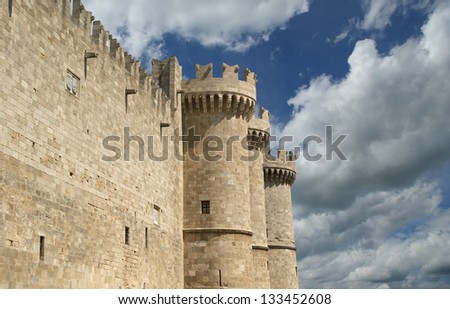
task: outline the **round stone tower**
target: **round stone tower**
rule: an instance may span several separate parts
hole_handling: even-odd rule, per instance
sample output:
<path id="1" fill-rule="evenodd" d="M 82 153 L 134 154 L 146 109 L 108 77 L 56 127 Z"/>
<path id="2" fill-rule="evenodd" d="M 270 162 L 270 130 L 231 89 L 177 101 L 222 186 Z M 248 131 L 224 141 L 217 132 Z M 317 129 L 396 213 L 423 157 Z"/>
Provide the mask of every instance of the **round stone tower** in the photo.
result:
<path id="1" fill-rule="evenodd" d="M 261 108 L 259 114 L 252 117 L 248 125 L 249 170 L 250 182 L 249 186 L 250 192 L 251 218 L 251 226 L 253 234 L 252 247 L 254 288 L 270 288 L 268 248 L 267 237 L 268 232 L 266 222 L 266 211 L 264 187 L 264 173 L 263 169 L 264 159 L 270 136 L 270 117 L 269 112 Z"/>
<path id="2" fill-rule="evenodd" d="M 296 251 L 294 235 L 293 218 L 291 199 L 291 186 L 295 179 L 295 157 L 293 153 L 288 153 L 284 150 L 279 150 L 276 158 L 267 157 L 264 164 L 266 214 L 268 233 L 269 261 L 270 287 L 273 289 L 298 288 L 298 284 L 296 260 Z"/>
<path id="3" fill-rule="evenodd" d="M 238 66 L 223 65 L 223 78 L 212 78 L 212 64 L 204 66 L 196 65 L 196 80 L 182 80 L 181 96 L 183 112 L 183 131 L 185 163 L 184 168 L 184 249 L 185 288 L 253 288 L 253 278 L 251 216 L 249 178 L 247 139 L 248 123 L 254 111 L 256 103 L 255 75 L 246 69 L 243 82 L 238 79 Z"/>

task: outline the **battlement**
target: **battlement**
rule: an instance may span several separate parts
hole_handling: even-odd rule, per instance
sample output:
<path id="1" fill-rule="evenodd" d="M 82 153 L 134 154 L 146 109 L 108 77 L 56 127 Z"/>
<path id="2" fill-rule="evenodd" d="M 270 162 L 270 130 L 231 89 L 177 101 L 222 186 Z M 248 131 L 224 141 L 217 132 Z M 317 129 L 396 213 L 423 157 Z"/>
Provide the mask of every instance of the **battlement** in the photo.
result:
<path id="1" fill-rule="evenodd" d="M 266 145 L 268 145 L 270 138 L 270 115 L 268 111 L 261 107 L 259 110 L 259 113 L 254 113 L 249 121 L 248 126 L 248 137 L 249 145 L 255 147 L 262 149 L 264 149 Z"/>
<path id="2" fill-rule="evenodd" d="M 252 116 L 250 120 L 248 126 L 249 130 L 253 130 L 252 129 L 265 132 L 270 135 L 270 114 L 267 110 L 262 107 L 259 108 L 259 113 L 255 112 Z"/>
<path id="3" fill-rule="evenodd" d="M 157 99 L 161 98 L 158 104 L 164 104 L 169 100 L 167 96 L 163 91 L 160 95 L 158 90 L 159 84 L 154 82 L 152 77 L 140 63 L 121 46 L 117 39 L 112 36 L 110 32 L 105 29 L 101 21 L 96 20 L 92 13 L 86 10 L 81 0 L 63 0 L 59 1 L 49 0 L 43 0 L 37 5 L 31 1 L 12 1 L 10 18 L 14 18 L 23 9 L 31 11 L 39 10 L 36 16 L 40 16 L 43 21 L 47 22 L 62 24 L 65 29 L 69 32 L 77 33 L 77 35 L 85 36 L 88 42 L 92 42 L 97 47 L 92 50 L 85 50 L 84 56 L 87 69 L 87 64 L 91 64 L 94 60 L 87 61 L 86 53 L 93 53 L 97 57 L 103 57 L 108 56 L 116 62 L 119 67 L 123 68 L 127 78 L 132 77 L 138 81 L 139 91 L 150 94 Z M 71 45 L 79 43 L 80 47 L 82 43 L 74 41 Z M 85 71 L 85 78 L 89 78 L 89 74 Z M 63 37 L 67 35 L 62 34 Z"/>
<path id="4" fill-rule="evenodd" d="M 291 151 L 282 150 L 278 150 L 276 156 L 274 156 L 270 154 L 267 155 L 264 164 L 269 166 L 279 166 L 285 168 L 291 169 L 295 172 L 296 168 L 296 164 L 297 156 Z"/>
<path id="5" fill-rule="evenodd" d="M 228 65 L 224 63 L 222 66 L 222 77 L 213 77 L 213 65 L 210 63 L 206 65 L 200 65 L 198 63 L 195 67 L 196 71 L 196 78 L 192 80 L 182 80 L 182 87 L 185 93 L 203 92 L 207 91 L 211 92 L 215 92 L 219 94 L 227 94 L 244 95 L 256 102 L 256 75 L 247 68 L 244 71 L 244 79 L 239 81 L 239 69 L 238 65 Z"/>
<path id="6" fill-rule="evenodd" d="M 213 65 L 214 64 L 210 63 L 205 65 L 196 64 L 195 69 L 196 67 L 196 80 L 202 80 L 209 79 L 213 78 Z M 223 63 L 222 66 L 222 79 L 227 80 L 239 80 L 239 65 L 230 65 Z M 254 85 L 257 83 L 256 75 L 253 71 L 252 73 L 248 68 L 244 68 L 244 81 Z"/>
<path id="7" fill-rule="evenodd" d="M 124 49 L 120 45 L 117 39 L 112 36 L 110 32 L 105 29 L 101 21 L 95 19 L 91 12 L 87 11 L 81 1 L 82 0 L 73 0 L 73 6 L 71 19 L 89 35 L 91 35 L 92 39 L 98 46 L 102 52 L 108 54 L 118 62 L 120 66 L 124 67 L 131 75 L 139 80 L 143 84 L 151 78 L 150 74 L 142 67 L 140 61 L 137 60 Z M 66 1 L 62 1 L 62 3 L 68 2 L 67 0 Z"/>
<path id="8" fill-rule="evenodd" d="M 297 158 L 295 154 L 291 151 L 282 150 L 278 150 L 277 153 L 277 160 L 283 162 L 291 162 L 296 161 Z"/>
<path id="9" fill-rule="evenodd" d="M 269 153 L 265 158 L 264 165 L 264 169 L 265 179 L 268 181 L 285 183 L 291 185 L 295 181 L 296 173 L 296 162 L 297 156 L 293 152 L 284 150 L 277 150 L 277 156 L 273 156 Z"/>
<path id="10" fill-rule="evenodd" d="M 247 69 L 244 72 L 244 80 L 238 80 L 239 68 L 236 64 L 232 66 L 225 64 L 222 65 L 222 77 L 218 78 L 213 77 L 213 66 L 211 63 L 206 65 L 196 65 L 196 79 L 192 80 L 182 80 L 181 84 L 183 97 L 182 104 L 184 113 L 195 113 L 220 112 L 241 117 L 249 121 L 254 114 L 256 103 L 256 75 Z"/>
<path id="11" fill-rule="evenodd" d="M 196 64 L 195 69 L 196 67 L 196 79 L 198 80 L 202 80 L 210 78 L 212 78 L 212 69 L 213 65 L 210 63 L 211 64 L 203 65 Z"/>
<path id="12" fill-rule="evenodd" d="M 139 90 L 152 96 L 158 106 L 162 106 L 163 110 L 165 108 L 168 102 L 173 101 L 169 98 L 168 91 L 161 88 L 160 81 L 160 77 L 157 73 L 162 73 L 162 70 L 155 70 L 151 76 L 142 65 L 139 60 L 137 60 L 124 49 L 120 45 L 117 39 L 113 38 L 109 31 L 105 30 L 101 22 L 95 19 L 91 12 L 85 11 L 82 4 L 80 8 L 79 20 L 82 21 L 93 20 L 92 25 L 86 25 L 93 41 L 100 49 L 104 56 L 108 55 L 117 62 L 118 66 L 124 68 L 129 75 L 137 80 L 139 84 Z M 155 69 L 154 60 L 152 64 Z M 173 102 L 171 107 L 175 108 Z"/>

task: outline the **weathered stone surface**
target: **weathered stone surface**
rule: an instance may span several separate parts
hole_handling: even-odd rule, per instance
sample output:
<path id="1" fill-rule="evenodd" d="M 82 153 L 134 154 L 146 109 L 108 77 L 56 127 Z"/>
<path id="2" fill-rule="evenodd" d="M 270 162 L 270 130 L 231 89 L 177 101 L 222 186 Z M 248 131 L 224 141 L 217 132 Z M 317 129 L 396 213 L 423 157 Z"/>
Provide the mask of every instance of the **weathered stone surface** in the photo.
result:
<path id="1" fill-rule="evenodd" d="M 263 159 L 270 132 L 268 111 L 255 118 L 256 94 L 256 76 L 246 68 L 243 81 L 238 79 L 238 66 L 223 65 L 223 78 L 212 77 L 212 65 L 197 66 L 197 80 L 181 80 L 182 69 L 175 57 L 153 62 L 151 76 L 118 43 L 98 21 L 91 23 L 92 13 L 85 11 L 79 0 L 74 0 L 72 15 L 67 1 L 36 1 L 14 0 L 11 17 L 6 7 L 0 10 L 0 97 L 1 101 L 0 120 L 0 288 L 267 288 L 291 288 L 296 286 L 295 265 L 290 187 L 295 177 L 295 162 L 286 156 L 270 161 Z M 226 157 L 212 162 L 199 144 L 190 146 L 177 140 L 191 127 L 203 138 L 215 136 L 224 142 Z M 161 160 L 147 158 L 148 136 L 152 137 L 153 154 L 158 155 L 167 149 L 168 158 Z M 176 158 L 190 151 L 195 151 L 202 157 L 200 161 Z M 111 148 L 105 148 L 104 140 L 112 135 L 117 137 L 107 145 L 118 147 L 118 159 Z M 202 214 L 201 201 L 210 201 L 210 214 Z M 67 89 L 67 73 L 78 82 Z M 255 153 L 260 154 L 255 161 L 242 160 Z M 239 140 L 227 148 L 227 142 L 231 137 Z M 130 144 L 125 141 L 125 135 L 131 136 Z"/>

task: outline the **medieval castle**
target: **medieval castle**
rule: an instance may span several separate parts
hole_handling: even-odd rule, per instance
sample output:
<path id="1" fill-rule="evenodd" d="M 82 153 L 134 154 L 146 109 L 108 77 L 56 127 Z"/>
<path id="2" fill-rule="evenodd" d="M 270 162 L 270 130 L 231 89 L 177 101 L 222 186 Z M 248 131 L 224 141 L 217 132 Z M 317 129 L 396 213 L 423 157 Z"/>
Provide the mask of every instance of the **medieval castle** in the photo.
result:
<path id="1" fill-rule="evenodd" d="M 298 284 L 290 188 L 295 178 L 295 156 L 281 149 L 274 158 L 267 151 L 270 131 L 269 114 L 263 109 L 256 115 L 256 75 L 246 69 L 243 80 L 238 79 L 238 66 L 223 65 L 221 78 L 212 77 L 212 65 L 196 66 L 196 80 L 182 80 L 182 69 L 175 57 L 153 62 L 151 76 L 119 44 L 78 0 L 11 0 L 0 3 L 0 96 L 1 100 L 0 203 L 0 288 L 297 288 Z M 158 156 L 166 151 L 167 157 Z"/>

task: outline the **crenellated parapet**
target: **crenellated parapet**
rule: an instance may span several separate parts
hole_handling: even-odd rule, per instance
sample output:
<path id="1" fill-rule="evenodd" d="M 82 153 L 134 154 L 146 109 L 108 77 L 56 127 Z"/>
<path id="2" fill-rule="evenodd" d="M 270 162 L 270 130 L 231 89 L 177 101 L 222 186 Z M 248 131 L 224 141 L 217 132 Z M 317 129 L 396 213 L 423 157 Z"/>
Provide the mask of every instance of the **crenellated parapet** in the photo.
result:
<path id="1" fill-rule="evenodd" d="M 264 149 L 268 144 L 270 140 L 270 114 L 268 111 L 261 107 L 258 114 L 254 114 L 249 121 L 248 126 L 248 142 L 250 147 L 255 147 L 260 149 Z"/>
<path id="2" fill-rule="evenodd" d="M 239 72 L 239 68 L 237 65 L 231 66 L 223 63 L 222 70 L 222 78 L 213 78 L 213 64 L 206 65 L 196 65 L 196 79 L 192 80 L 182 80 L 182 105 L 184 113 L 188 114 L 199 113 L 222 113 L 249 121 L 254 113 L 256 105 L 256 76 L 246 68 L 244 74 L 244 80 L 239 80 L 238 76 Z"/>
<path id="3" fill-rule="evenodd" d="M 151 77 L 141 65 L 140 61 L 137 60 L 124 49 L 120 45 L 117 39 L 113 38 L 109 31 L 105 30 L 101 22 L 96 20 L 92 22 L 92 27 L 91 31 L 93 40 L 101 51 L 117 61 L 120 66 L 125 68 L 131 76 L 139 80 L 142 85 L 150 81 Z M 94 18 L 90 12 L 84 11 L 83 6 L 80 12 L 80 18 L 85 21 L 90 15 L 92 20 Z M 82 17 L 86 14 L 86 18 Z"/>
<path id="4" fill-rule="evenodd" d="M 124 49 L 120 45 L 117 39 L 113 38 L 109 31 L 105 30 L 104 27 L 100 21 L 97 20 L 92 23 L 92 38 L 94 42 L 103 53 L 108 54 L 112 58 L 116 60 L 120 66 L 125 68 L 130 75 L 138 80 L 142 86 L 151 83 L 151 77 L 141 65 L 140 61 L 137 60 Z M 84 16 L 84 12 L 90 15 L 90 13 L 85 11 L 80 11 L 80 17 Z"/>
<path id="5" fill-rule="evenodd" d="M 92 43 L 90 48 L 86 44 L 84 55 L 80 52 L 80 58 L 84 57 L 85 65 L 85 79 L 90 77 L 87 71 L 87 64 L 91 65 L 95 65 L 95 60 L 86 60 L 86 53 L 95 54 L 95 58 L 100 57 L 108 57 L 114 61 L 119 68 L 123 68 L 123 71 L 126 77 L 137 81 L 137 88 L 135 85 L 135 90 L 153 97 L 158 110 L 164 110 L 171 100 L 170 100 L 165 91 L 161 91 L 159 84 L 145 69 L 138 60 L 128 53 L 103 25 L 100 21 L 96 20 L 92 13 L 86 10 L 81 0 L 63 0 L 59 1 L 49 0 L 43 0 L 39 2 L 39 7 L 43 7 L 46 13 L 50 14 L 61 22 L 68 32 L 82 34 Z M 20 1 L 20 6 L 27 10 L 36 11 L 36 4 L 32 1 Z M 130 85 L 123 85 L 125 94 L 125 89 Z M 12 16 L 18 12 L 11 11 Z M 14 1 L 12 5 L 16 5 Z"/>
<path id="6" fill-rule="evenodd" d="M 270 155 L 266 156 L 264 163 L 264 171 L 265 181 L 275 183 L 292 185 L 295 180 L 296 176 L 296 157 L 294 153 L 283 150 L 278 150 L 277 157 L 274 157 Z"/>
<path id="7" fill-rule="evenodd" d="M 105 29 L 101 21 L 95 19 L 91 12 L 87 11 L 80 0 L 73 0 L 73 5 L 71 19 L 86 32 L 86 35 L 91 36 L 93 42 L 97 45 L 99 50 L 105 54 L 107 54 L 118 62 L 120 66 L 124 67 L 129 74 L 138 80 L 143 88 L 146 84 L 148 89 L 151 82 L 151 76 L 141 64 L 139 60 L 137 60 L 124 49 L 121 46 L 117 39 L 112 36 L 110 32 Z"/>

